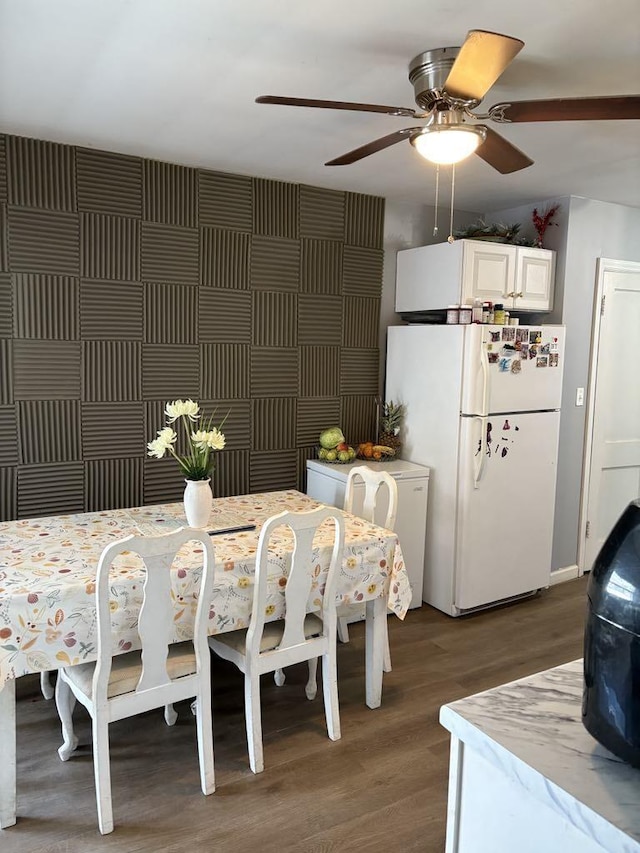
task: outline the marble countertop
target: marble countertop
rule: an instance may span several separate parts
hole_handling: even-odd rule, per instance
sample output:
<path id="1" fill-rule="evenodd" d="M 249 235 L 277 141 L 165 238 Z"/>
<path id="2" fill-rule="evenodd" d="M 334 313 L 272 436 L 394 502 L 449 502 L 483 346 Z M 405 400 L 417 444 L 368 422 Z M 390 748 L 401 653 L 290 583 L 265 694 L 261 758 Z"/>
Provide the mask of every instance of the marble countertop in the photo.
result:
<path id="1" fill-rule="evenodd" d="M 578 660 L 443 706 L 440 712 L 440 721 L 443 726 L 522 786 L 534 797 L 557 811 L 575 826 L 607 850 L 623 853 L 640 853 L 640 771 L 624 763 L 601 746 L 585 729 L 581 720 L 581 709 L 583 678 L 582 660 Z"/>

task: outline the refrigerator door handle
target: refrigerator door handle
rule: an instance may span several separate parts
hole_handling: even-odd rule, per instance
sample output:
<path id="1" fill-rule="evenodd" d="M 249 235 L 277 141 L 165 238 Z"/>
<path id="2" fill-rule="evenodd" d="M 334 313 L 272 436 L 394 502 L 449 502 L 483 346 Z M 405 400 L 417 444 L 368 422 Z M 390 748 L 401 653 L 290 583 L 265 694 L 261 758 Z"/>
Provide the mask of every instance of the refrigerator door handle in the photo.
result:
<path id="1" fill-rule="evenodd" d="M 488 413 L 488 400 L 489 378 L 489 373 L 488 354 L 487 347 L 481 338 L 481 349 L 480 358 L 482 373 L 482 389 L 481 414 L 485 417 Z"/>
<path id="2" fill-rule="evenodd" d="M 473 487 L 477 490 L 484 471 L 486 461 L 487 449 L 487 417 L 478 417 L 474 419 L 479 421 L 481 425 L 481 433 L 479 451 L 479 458 L 474 468 L 474 474 Z"/>

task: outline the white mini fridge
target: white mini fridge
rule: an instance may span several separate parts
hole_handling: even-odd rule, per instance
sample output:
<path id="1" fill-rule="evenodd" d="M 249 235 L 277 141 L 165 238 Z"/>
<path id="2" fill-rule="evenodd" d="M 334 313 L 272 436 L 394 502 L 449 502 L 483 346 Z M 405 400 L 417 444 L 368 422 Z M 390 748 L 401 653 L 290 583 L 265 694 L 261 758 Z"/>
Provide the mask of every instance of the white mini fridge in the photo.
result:
<path id="1" fill-rule="evenodd" d="M 430 468 L 414 463 L 400 460 L 385 462 L 370 462 L 358 460 L 348 464 L 329 463 L 317 460 L 307 460 L 307 494 L 314 499 L 333 506 L 343 507 L 347 477 L 352 468 L 363 465 L 374 470 L 384 470 L 396 480 L 398 488 L 398 509 L 395 531 L 398 535 L 412 591 L 411 608 L 421 607 L 422 602 L 428 491 Z M 354 513 L 359 514 L 358 492 L 364 493 L 364 484 L 360 481 L 356 486 Z M 382 519 L 386 514 L 386 499 L 381 499 L 377 509 Z M 377 517 L 375 523 L 383 523 Z"/>

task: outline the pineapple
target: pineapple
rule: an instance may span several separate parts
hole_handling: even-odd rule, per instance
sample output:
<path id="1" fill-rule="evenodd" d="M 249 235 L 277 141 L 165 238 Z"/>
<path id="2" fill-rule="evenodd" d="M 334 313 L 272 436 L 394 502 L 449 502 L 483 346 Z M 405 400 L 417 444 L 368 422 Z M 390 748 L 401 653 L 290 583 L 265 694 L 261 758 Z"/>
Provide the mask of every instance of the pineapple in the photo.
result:
<path id="1" fill-rule="evenodd" d="M 392 448 L 397 451 L 401 445 L 400 431 L 404 415 L 404 408 L 403 404 L 396 404 L 392 401 L 385 401 L 382 405 L 380 414 L 378 443 Z"/>

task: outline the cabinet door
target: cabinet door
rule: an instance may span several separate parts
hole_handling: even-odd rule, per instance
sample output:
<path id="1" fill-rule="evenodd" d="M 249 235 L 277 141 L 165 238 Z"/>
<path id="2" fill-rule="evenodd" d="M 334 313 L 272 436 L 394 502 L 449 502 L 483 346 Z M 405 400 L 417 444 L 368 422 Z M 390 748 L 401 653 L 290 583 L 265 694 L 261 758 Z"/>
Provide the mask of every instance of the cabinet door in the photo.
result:
<path id="1" fill-rule="evenodd" d="M 514 310 L 550 311 L 553 306 L 554 274 L 555 270 L 555 253 L 550 250 L 531 248 L 517 247 L 516 283 L 515 288 Z"/>
<path id="2" fill-rule="evenodd" d="M 463 283 L 462 292 L 463 302 L 469 302 L 476 298 L 494 303 L 503 303 L 506 308 L 511 308 L 513 303 L 512 295 L 515 289 L 515 246 L 479 241 L 469 241 L 465 243 L 463 263 Z"/>

